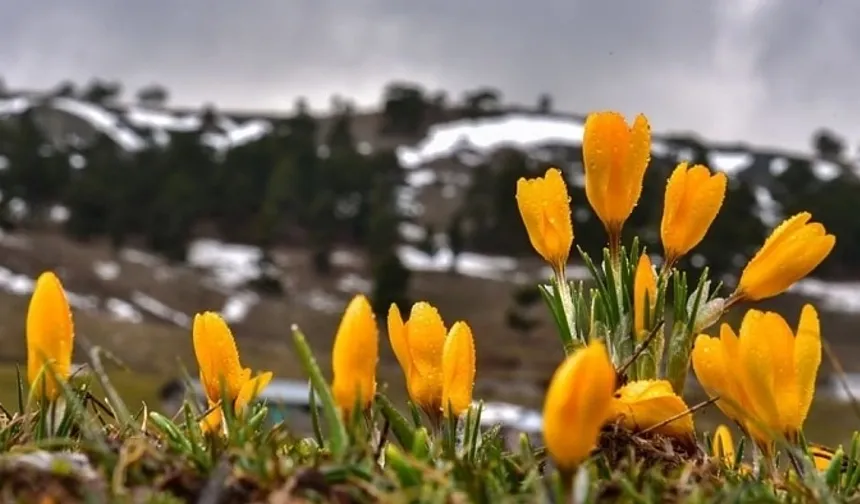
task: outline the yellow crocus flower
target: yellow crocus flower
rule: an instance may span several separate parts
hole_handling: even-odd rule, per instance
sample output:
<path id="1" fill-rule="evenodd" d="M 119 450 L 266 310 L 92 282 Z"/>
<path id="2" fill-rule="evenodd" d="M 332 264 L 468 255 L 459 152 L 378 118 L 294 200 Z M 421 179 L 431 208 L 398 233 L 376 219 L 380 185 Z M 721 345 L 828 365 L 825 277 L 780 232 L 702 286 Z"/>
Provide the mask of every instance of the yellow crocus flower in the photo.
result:
<path id="1" fill-rule="evenodd" d="M 617 247 L 623 225 L 632 212 L 640 197 L 646 169 L 650 161 L 651 139 L 650 128 L 647 118 L 641 114 L 636 117 L 632 126 L 628 127 L 624 117 L 620 113 L 608 111 L 589 114 L 585 122 L 582 149 L 585 174 L 585 187 L 588 200 L 609 234 L 611 246 Z"/>
<path id="2" fill-rule="evenodd" d="M 251 403 L 272 379 L 272 372 L 263 372 L 251 379 L 251 370 L 241 366 L 238 351 L 232 334 L 227 324 L 216 312 L 206 312 L 195 315 L 192 329 L 193 345 L 200 372 L 200 380 L 211 410 L 216 404 L 227 402 L 231 403 L 237 415 L 241 415 L 246 406 Z M 220 408 L 214 408 L 201 423 L 204 430 L 213 431 L 221 425 L 222 412 Z"/>
<path id="3" fill-rule="evenodd" d="M 736 457 L 735 450 L 735 446 L 731 432 L 726 425 L 721 424 L 717 428 L 712 439 L 712 456 L 727 467 L 731 468 L 735 467 L 735 461 Z M 753 469 L 748 463 L 741 462 L 737 469 L 740 474 L 748 475 L 753 473 Z"/>
<path id="4" fill-rule="evenodd" d="M 516 200 L 532 246 L 556 271 L 564 271 L 573 239 L 573 232 L 567 187 L 561 172 L 556 168 L 550 168 L 543 177 L 530 179 L 520 178 L 517 183 Z"/>
<path id="5" fill-rule="evenodd" d="M 359 294 L 355 296 L 347 306 L 336 334 L 332 352 L 332 364 L 333 376 L 332 391 L 335 401 L 342 410 L 349 412 L 357 405 L 366 408 L 370 406 L 376 390 L 376 368 L 378 360 L 378 329 L 375 317 L 370 304 L 364 295 Z"/>
<path id="6" fill-rule="evenodd" d="M 742 320 L 739 337 L 726 323 L 722 326 L 719 340 L 702 334 L 697 337 L 692 355 L 693 368 L 705 391 L 712 396 L 721 396 L 716 405 L 728 416 L 738 422 L 766 452 L 776 436 L 781 434 L 795 440 L 807 416 L 814 394 L 816 377 L 821 359 L 820 326 L 817 313 L 813 306 L 805 305 L 802 310 L 796 336 L 784 319 L 776 313 L 749 310 Z"/>
<path id="7" fill-rule="evenodd" d="M 721 424 L 717 428 L 712 439 L 712 453 L 713 457 L 720 461 L 725 465 L 729 467 L 734 466 L 736 456 L 735 453 L 735 447 L 731 432 L 726 425 Z"/>
<path id="8" fill-rule="evenodd" d="M 457 322 L 451 328 L 444 344 L 442 360 L 443 380 L 442 406 L 444 416 L 447 417 L 451 414 L 458 416 L 468 409 L 472 401 L 472 395 L 476 371 L 476 360 L 474 340 L 470 327 L 464 322 Z"/>
<path id="9" fill-rule="evenodd" d="M 395 304 L 391 305 L 388 315 L 388 326 L 389 336 L 394 353 L 404 372 L 408 392 L 411 400 L 425 411 L 430 418 L 437 419 L 443 412 L 443 395 L 451 400 L 455 411 L 465 409 L 468 405 L 463 405 L 467 378 L 474 375 L 474 347 L 471 330 L 465 322 L 456 322 L 447 335 L 444 323 L 436 308 L 424 301 L 413 304 L 408 320 L 404 323 L 399 310 Z M 447 377 L 444 369 L 443 356 L 446 352 L 446 345 L 450 345 L 448 349 L 450 373 Z M 451 386 L 446 395 L 445 386 L 446 382 Z M 467 393 L 471 396 L 471 387 Z M 452 338 L 456 340 L 449 343 Z"/>
<path id="10" fill-rule="evenodd" d="M 72 315 L 62 284 L 53 272 L 44 272 L 38 277 L 29 305 L 26 323 L 26 332 L 28 363 L 28 380 L 34 397 L 54 400 L 58 397 L 60 389 L 56 379 L 66 380 L 70 377 L 74 334 Z"/>
<path id="11" fill-rule="evenodd" d="M 694 424 L 691 414 L 686 414 L 658 427 L 654 427 L 672 418 L 687 412 L 689 408 L 682 398 L 674 393 L 670 382 L 663 380 L 641 380 L 628 383 L 616 391 L 612 401 L 611 414 L 611 419 L 618 422 L 626 428 L 632 431 L 639 431 L 654 428 L 653 432 L 678 438 L 692 438 L 694 434 Z"/>
<path id="12" fill-rule="evenodd" d="M 587 346 L 570 354 L 554 373 L 547 391 L 543 411 L 543 435 L 546 448 L 556 465 L 566 471 L 571 471 L 587 457 L 595 446 L 601 429 L 609 418 L 612 399 L 616 381 L 616 373 L 604 344 L 595 340 Z"/>
<path id="13" fill-rule="evenodd" d="M 743 271 L 737 288 L 733 297 L 747 299 L 755 301 L 775 296 L 787 290 L 793 284 L 814 270 L 829 254 L 833 248 L 836 240 L 834 236 L 826 233 L 824 226 L 819 223 L 810 222 L 811 214 L 803 212 L 787 219 L 778 226 L 765 241 L 762 247 L 749 262 Z"/>
<path id="14" fill-rule="evenodd" d="M 657 298 L 657 279 L 652 264 L 648 255 L 643 253 L 640 258 L 635 271 L 634 282 L 634 298 L 633 302 L 634 320 L 634 335 L 637 341 L 642 341 L 648 333 L 648 324 L 657 318 L 655 313 Z M 646 313 L 650 315 L 646 321 Z"/>
<path id="15" fill-rule="evenodd" d="M 689 168 L 687 163 L 679 163 L 668 180 L 665 192 L 664 209 L 661 225 L 661 237 L 666 261 L 669 266 L 686 254 L 702 240 L 719 212 L 726 193 L 727 178 L 724 173 L 711 174 L 706 166 L 696 165 Z"/>

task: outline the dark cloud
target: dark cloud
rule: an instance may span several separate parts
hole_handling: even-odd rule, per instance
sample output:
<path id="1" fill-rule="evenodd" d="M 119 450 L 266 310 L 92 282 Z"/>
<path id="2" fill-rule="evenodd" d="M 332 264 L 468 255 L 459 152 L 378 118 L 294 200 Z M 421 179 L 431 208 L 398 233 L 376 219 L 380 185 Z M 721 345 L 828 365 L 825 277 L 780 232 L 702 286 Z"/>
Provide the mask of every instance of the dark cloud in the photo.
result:
<path id="1" fill-rule="evenodd" d="M 289 107 L 300 94 L 322 107 L 336 92 L 368 104 L 377 101 L 382 86 L 393 79 L 409 79 L 459 95 L 464 89 L 489 83 L 502 89 L 510 100 L 532 102 L 541 91 L 551 92 L 560 108 L 582 111 L 608 107 L 649 114 L 657 130 L 692 128 L 707 136 L 727 140 L 743 138 L 806 149 L 813 129 L 825 125 L 860 140 L 859 101 L 860 4 L 851 0 L 722 0 L 718 2 L 686 2 L 671 0 L 542 0 L 531 2 L 512 0 L 257 0 L 250 2 L 207 0 L 120 2 L 113 0 L 33 0 L 29 2 L 8 2 L 0 26 L 0 64 L 10 85 L 45 87 L 68 77 L 82 82 L 94 75 L 119 78 L 131 89 L 155 81 L 168 85 L 176 101 L 192 104 L 210 101 L 226 107 Z"/>

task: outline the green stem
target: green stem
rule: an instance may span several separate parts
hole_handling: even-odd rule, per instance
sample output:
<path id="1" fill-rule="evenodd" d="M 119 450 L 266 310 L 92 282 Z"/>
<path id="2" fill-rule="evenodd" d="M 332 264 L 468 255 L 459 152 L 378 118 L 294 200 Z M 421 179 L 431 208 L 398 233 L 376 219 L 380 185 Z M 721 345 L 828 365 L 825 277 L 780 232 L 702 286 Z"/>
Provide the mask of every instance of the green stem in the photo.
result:
<path id="1" fill-rule="evenodd" d="M 555 279 L 557 285 L 561 304 L 567 324 L 569 330 L 567 334 L 562 334 L 564 350 L 567 356 L 583 345 L 576 336 L 576 328 L 575 311 L 572 297 L 570 291 L 570 287 L 567 281 L 564 267 L 554 269 Z"/>

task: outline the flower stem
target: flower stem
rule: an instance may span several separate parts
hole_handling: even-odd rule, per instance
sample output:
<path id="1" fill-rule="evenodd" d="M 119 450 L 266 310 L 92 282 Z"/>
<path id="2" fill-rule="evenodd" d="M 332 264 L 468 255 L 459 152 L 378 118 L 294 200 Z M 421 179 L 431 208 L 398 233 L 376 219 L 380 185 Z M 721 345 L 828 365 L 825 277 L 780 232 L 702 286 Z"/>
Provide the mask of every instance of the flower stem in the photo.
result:
<path id="1" fill-rule="evenodd" d="M 554 274 L 558 289 L 561 304 L 567 324 L 569 330 L 567 334 L 562 334 L 562 336 L 565 353 L 567 356 L 580 347 L 582 342 L 576 337 L 575 312 L 569 285 L 566 278 L 565 268 L 563 266 L 558 268 L 554 268 Z"/>

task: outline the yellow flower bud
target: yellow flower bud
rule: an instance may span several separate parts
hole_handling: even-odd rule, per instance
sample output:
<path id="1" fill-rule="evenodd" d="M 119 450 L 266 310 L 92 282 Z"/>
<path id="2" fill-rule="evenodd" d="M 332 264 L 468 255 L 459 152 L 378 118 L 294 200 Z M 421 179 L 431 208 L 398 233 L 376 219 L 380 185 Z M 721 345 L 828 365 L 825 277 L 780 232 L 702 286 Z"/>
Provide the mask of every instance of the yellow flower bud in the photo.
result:
<path id="1" fill-rule="evenodd" d="M 28 363 L 28 381 L 35 397 L 39 398 L 43 397 L 52 401 L 58 397 L 60 389 L 56 378 L 66 381 L 70 377 L 74 334 L 72 316 L 61 282 L 52 272 L 46 272 L 41 274 L 37 280 L 29 305 L 26 324 L 26 332 Z"/>
<path id="2" fill-rule="evenodd" d="M 661 224 L 661 238 L 667 263 L 671 265 L 679 258 L 686 254 L 702 240 L 719 212 L 726 193 L 727 178 L 724 173 L 711 174 L 705 166 L 695 165 L 688 169 L 687 163 L 680 163 L 672 173 L 666 186 L 663 217 Z"/>
<path id="3" fill-rule="evenodd" d="M 829 254 L 833 248 L 836 240 L 834 236 L 826 233 L 824 226 L 819 223 L 810 223 L 811 215 L 805 211 L 786 220 L 777 227 L 766 240 L 761 248 L 749 262 L 743 271 L 735 295 L 750 300 L 759 300 L 775 296 L 785 291 L 817 267 Z"/>
<path id="4" fill-rule="evenodd" d="M 389 312 L 388 323 L 391 344 L 405 374 L 408 392 L 412 401 L 430 415 L 436 415 L 441 411 L 443 386 L 442 357 L 446 336 L 445 325 L 436 308 L 425 302 L 418 302 L 412 307 L 409 319 L 403 324 L 398 308 L 393 305 Z"/>
<path id="5" fill-rule="evenodd" d="M 713 457 L 720 461 L 725 465 L 729 467 L 733 466 L 735 462 L 735 447 L 731 432 L 727 426 L 721 424 L 717 428 L 712 439 L 712 453 Z"/>
<path id="6" fill-rule="evenodd" d="M 535 250 L 557 271 L 563 271 L 573 242 L 573 232 L 567 187 L 561 172 L 555 168 L 550 168 L 544 177 L 529 179 L 522 178 L 517 181 L 516 195 L 517 203 L 531 243 Z"/>
<path id="7" fill-rule="evenodd" d="M 585 187 L 588 200 L 609 234 L 611 240 L 617 240 L 620 235 L 624 222 L 628 219 L 641 194 L 645 171 L 650 161 L 651 138 L 649 125 L 646 117 L 640 114 L 636 118 L 632 127 L 628 127 L 622 114 L 615 112 L 599 112 L 590 114 L 585 123 L 582 149 L 585 174 Z"/>
<path id="8" fill-rule="evenodd" d="M 242 367 L 233 335 L 228 326 L 221 316 L 213 312 L 206 312 L 195 315 L 192 330 L 193 345 L 200 372 L 200 380 L 210 407 L 219 403 L 229 402 L 237 415 L 241 415 L 246 406 L 255 399 L 272 378 L 272 372 L 264 372 L 251 379 L 251 370 Z M 217 429 L 221 422 L 222 413 L 212 411 L 201 423 L 205 431 L 212 431 Z"/>
<path id="9" fill-rule="evenodd" d="M 594 341 L 584 348 L 570 354 L 553 375 L 545 399 L 543 414 L 543 435 L 546 448 L 556 465 L 565 470 L 571 470 L 586 458 L 594 447 L 602 427 L 609 417 L 612 398 L 615 389 L 616 373 L 604 344 L 599 341 Z"/>
<path id="10" fill-rule="evenodd" d="M 656 319 L 657 285 L 656 278 L 651 261 L 647 254 L 643 253 L 640 257 L 635 273 L 634 282 L 634 335 L 637 341 L 642 341 L 647 335 L 649 328 L 649 323 Z M 646 312 L 648 316 L 646 321 Z"/>
<path id="11" fill-rule="evenodd" d="M 692 438 L 694 434 L 694 425 L 691 413 L 687 414 L 658 427 L 656 426 L 689 410 L 682 398 L 675 394 L 670 383 L 665 380 L 642 380 L 631 382 L 622 387 L 616 392 L 612 402 L 612 418 L 631 431 L 639 431 L 654 428 L 654 432 L 678 438 Z"/>
<path id="12" fill-rule="evenodd" d="M 443 413 L 446 418 L 451 414 L 458 416 L 468 409 L 472 401 L 472 394 L 476 371 L 476 360 L 474 340 L 470 327 L 464 322 L 456 322 L 451 328 L 444 344 L 442 360 L 443 376 L 443 386 L 442 403 Z"/>
<path id="13" fill-rule="evenodd" d="M 333 378 L 332 391 L 335 401 L 344 411 L 349 412 L 357 405 L 365 409 L 371 404 L 376 390 L 376 368 L 378 360 L 378 330 L 375 317 L 370 304 L 365 296 L 359 294 L 352 299 L 346 309 L 336 334 L 332 352 L 332 360 Z"/>

